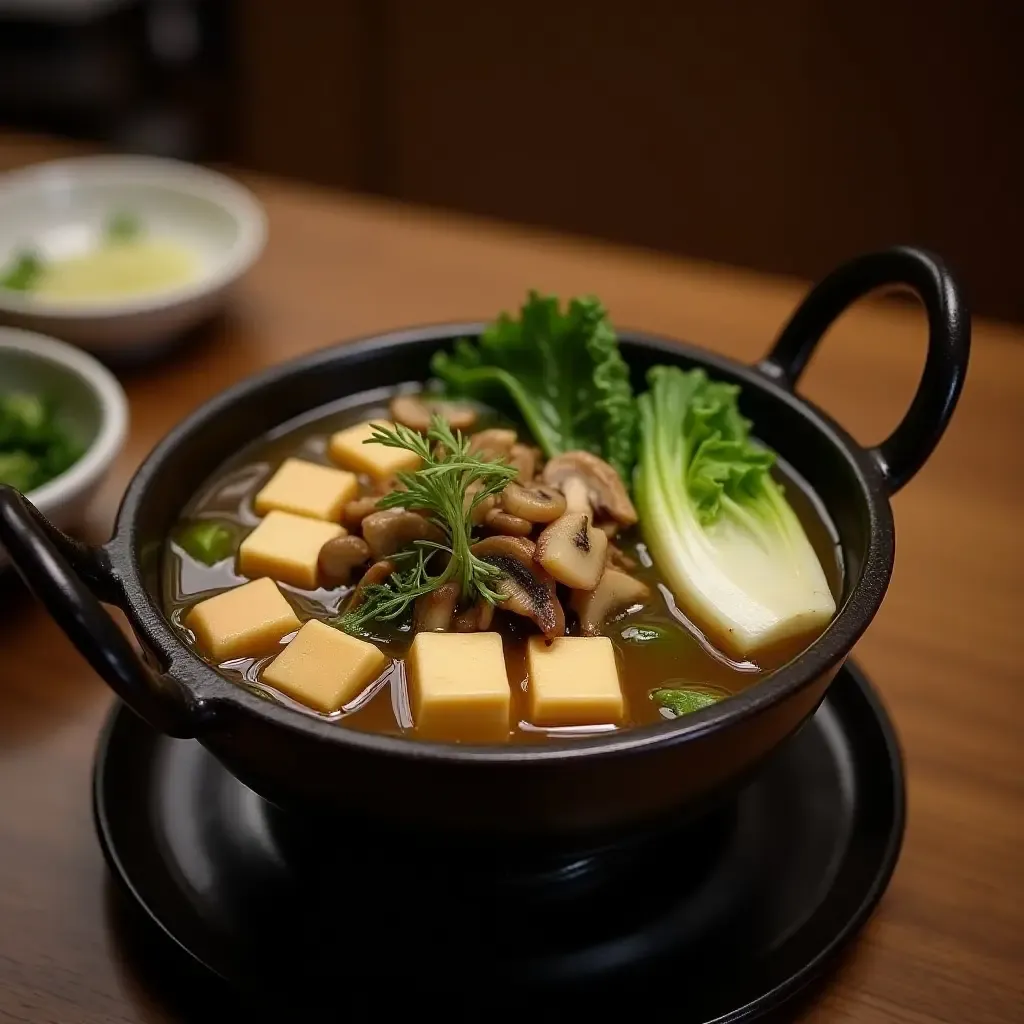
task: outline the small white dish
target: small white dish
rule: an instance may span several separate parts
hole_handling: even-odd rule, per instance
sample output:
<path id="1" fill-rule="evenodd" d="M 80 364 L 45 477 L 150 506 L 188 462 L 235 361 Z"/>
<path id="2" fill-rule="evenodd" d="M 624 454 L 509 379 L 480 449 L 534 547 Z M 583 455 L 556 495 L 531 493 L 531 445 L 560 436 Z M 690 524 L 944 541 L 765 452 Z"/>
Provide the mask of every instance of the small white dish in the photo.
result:
<path id="1" fill-rule="evenodd" d="M 70 530 L 80 523 L 85 509 L 122 448 L 128 429 L 128 403 L 125 393 L 115 377 L 95 359 L 79 349 L 51 338 L 19 329 L 0 327 L 0 393 L 22 391 L 52 397 L 57 404 L 61 422 L 84 447 L 83 455 L 63 473 L 30 492 L 27 496 L 43 514 L 61 529 Z M 6 553 L 0 547 L 0 572 L 8 563 Z"/>
<path id="2" fill-rule="evenodd" d="M 5 267 L 26 247 L 52 260 L 85 254 L 95 248 L 110 217 L 125 211 L 139 220 L 147 233 L 185 247 L 193 253 L 198 263 L 196 274 L 181 285 L 136 295 L 80 300 L 54 299 L 0 287 L 0 321 L 58 337 L 109 358 L 157 350 L 220 309 L 230 288 L 259 257 L 266 240 L 266 216 L 251 192 L 223 175 L 198 166 L 174 160 L 137 156 L 95 156 L 47 162 L 0 175 L 0 267 Z"/>

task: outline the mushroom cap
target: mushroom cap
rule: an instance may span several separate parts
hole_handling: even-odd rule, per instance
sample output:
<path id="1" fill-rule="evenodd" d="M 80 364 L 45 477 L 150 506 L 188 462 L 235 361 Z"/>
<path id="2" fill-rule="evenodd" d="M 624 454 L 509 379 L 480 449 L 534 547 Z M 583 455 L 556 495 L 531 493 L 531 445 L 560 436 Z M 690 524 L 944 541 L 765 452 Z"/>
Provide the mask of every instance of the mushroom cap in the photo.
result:
<path id="1" fill-rule="evenodd" d="M 514 430 L 503 428 L 487 428 L 470 436 L 469 452 L 481 458 L 492 460 L 508 457 L 517 441 L 517 435 Z"/>
<path id="2" fill-rule="evenodd" d="M 452 621 L 452 627 L 455 632 L 463 633 L 468 632 L 483 632 L 489 629 L 493 620 L 494 612 L 494 604 L 480 597 L 471 607 L 456 615 Z"/>
<path id="3" fill-rule="evenodd" d="M 564 612 L 557 596 L 555 580 L 534 560 L 535 545 L 524 537 L 494 536 L 476 543 L 471 549 L 473 554 L 496 567 L 502 575 L 489 585 L 506 599 L 500 604 L 503 609 L 533 620 L 548 640 L 565 634 Z"/>
<path id="4" fill-rule="evenodd" d="M 515 482 L 509 482 L 501 493 L 501 504 L 505 512 L 533 523 L 548 523 L 557 519 L 566 511 L 566 501 L 564 496 L 556 487 L 537 484 L 525 486 Z"/>
<path id="5" fill-rule="evenodd" d="M 592 590 L 597 586 L 605 569 L 608 540 L 604 533 L 593 526 L 588 515 L 580 512 L 566 512 L 562 517 L 546 526 L 536 542 L 535 558 L 554 579 L 576 590 Z"/>
<path id="6" fill-rule="evenodd" d="M 362 521 L 362 530 L 363 536 L 374 558 L 378 560 L 393 554 L 417 540 L 431 540 L 442 544 L 446 538 L 438 526 L 422 515 L 402 508 L 393 508 L 376 511 L 366 516 Z"/>
<path id="7" fill-rule="evenodd" d="M 553 458 L 547 462 L 542 473 L 544 483 L 564 489 L 567 482 L 574 479 L 582 480 L 586 485 L 588 496 L 594 512 L 604 512 L 625 527 L 637 523 L 637 514 L 621 478 L 611 465 L 590 452 L 579 450 L 564 453 Z"/>
<path id="8" fill-rule="evenodd" d="M 351 529 L 359 529 L 364 518 L 377 510 L 377 498 L 366 495 L 354 499 L 346 504 L 342 516 L 345 525 Z"/>
<path id="9" fill-rule="evenodd" d="M 318 568 L 321 579 L 327 586 L 340 586 L 350 583 L 353 570 L 369 561 L 371 556 L 370 548 L 362 538 L 352 535 L 344 535 L 330 539 L 321 547 L 318 557 Z"/>
<path id="10" fill-rule="evenodd" d="M 444 584 L 432 591 L 417 598 L 414 605 L 413 624 L 413 632 L 446 632 L 450 630 L 461 591 L 459 583 L 453 580 Z"/>
<path id="11" fill-rule="evenodd" d="M 389 411 L 391 420 L 424 434 L 429 428 L 433 415 L 441 416 L 453 430 L 469 431 L 475 424 L 478 417 L 476 409 L 469 404 L 428 397 L 421 394 L 403 394 L 393 397 L 389 405 Z"/>
<path id="12" fill-rule="evenodd" d="M 498 534 L 522 537 L 527 537 L 532 531 L 534 524 L 525 519 L 498 508 L 492 508 L 486 514 L 483 521 L 485 526 L 490 530 Z"/>
<path id="13" fill-rule="evenodd" d="M 485 520 L 487 516 L 496 506 L 498 502 L 498 496 L 490 494 L 476 502 L 475 507 L 473 503 L 483 488 L 483 484 L 479 481 L 475 481 L 468 486 L 464 492 L 463 509 L 468 514 L 472 508 L 471 523 L 475 526 L 481 525 Z"/>
<path id="14" fill-rule="evenodd" d="M 604 624 L 612 615 L 627 608 L 646 602 L 650 596 L 650 590 L 645 583 L 626 573 L 610 566 L 605 571 L 596 589 L 589 591 L 574 591 L 570 604 L 579 617 L 580 630 L 583 636 L 598 636 Z"/>
<path id="15" fill-rule="evenodd" d="M 518 442 L 512 445 L 508 455 L 508 463 L 517 470 L 517 482 L 524 485 L 529 483 L 535 476 L 538 459 L 538 450 Z"/>
<path id="16" fill-rule="evenodd" d="M 389 559 L 383 559 L 375 562 L 368 568 L 355 587 L 349 605 L 349 610 L 354 610 L 362 602 L 365 589 L 372 585 L 382 583 L 398 569 L 397 563 Z"/>

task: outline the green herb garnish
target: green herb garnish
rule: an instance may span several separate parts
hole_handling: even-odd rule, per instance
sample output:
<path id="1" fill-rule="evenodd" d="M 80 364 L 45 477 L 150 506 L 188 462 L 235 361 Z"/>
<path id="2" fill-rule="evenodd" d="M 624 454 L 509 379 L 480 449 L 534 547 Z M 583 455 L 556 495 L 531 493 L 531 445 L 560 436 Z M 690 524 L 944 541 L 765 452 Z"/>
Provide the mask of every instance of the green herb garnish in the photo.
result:
<path id="1" fill-rule="evenodd" d="M 475 343 L 465 339 L 457 342 L 452 353 L 438 352 L 432 360 L 432 371 L 443 381 L 449 394 L 476 398 L 521 416 L 547 458 L 572 450 L 586 450 L 603 458 L 613 466 L 629 486 L 636 456 L 638 417 L 627 366 L 619 351 L 617 338 L 602 304 L 595 298 L 572 299 L 563 314 L 558 299 L 531 292 L 517 319 L 504 313 Z"/>
<path id="2" fill-rule="evenodd" d="M 620 637 L 625 641 L 636 644 L 644 644 L 665 639 L 666 635 L 666 631 L 660 627 L 650 626 L 629 626 L 621 631 Z"/>
<path id="3" fill-rule="evenodd" d="M 459 583 L 461 600 L 468 604 L 479 598 L 494 603 L 503 599 L 490 585 L 500 575 L 497 568 L 472 553 L 472 513 L 481 502 L 501 491 L 516 475 L 517 471 L 503 462 L 490 462 L 469 453 L 470 439 L 453 432 L 445 420 L 435 414 L 425 436 L 398 424 L 393 429 L 375 425 L 373 435 L 364 443 L 377 443 L 415 453 L 423 460 L 421 469 L 396 474 L 401 488 L 377 500 L 380 509 L 399 508 L 425 513 L 444 533 L 445 545 L 422 539 L 396 557 L 412 564 L 398 571 L 383 583 L 366 586 L 359 602 L 335 623 L 347 632 L 359 632 L 367 621 L 391 621 L 406 613 L 416 599 L 453 580 Z M 447 564 L 436 574 L 429 569 L 439 551 L 448 554 Z M 479 486 L 471 502 L 465 503 L 465 494 L 474 485 Z"/>
<path id="4" fill-rule="evenodd" d="M 44 269 L 44 265 L 39 255 L 30 250 L 25 250 L 16 254 L 8 265 L 0 274 L 0 286 L 14 291 L 29 291 L 36 285 Z"/>
<path id="5" fill-rule="evenodd" d="M 142 232 L 142 225 L 140 219 L 134 214 L 124 211 L 120 211 L 111 215 L 107 223 L 105 233 L 105 240 L 109 243 L 115 243 L 129 241 L 138 237 Z"/>
<path id="6" fill-rule="evenodd" d="M 60 422 L 55 404 L 37 395 L 21 392 L 12 392 L 0 396 L 0 483 L 7 484 L 25 492 L 35 489 L 63 472 L 79 459 L 84 449 Z"/>
<path id="7" fill-rule="evenodd" d="M 700 710 L 718 702 L 723 697 L 702 690 L 678 688 L 660 688 L 652 691 L 649 696 L 651 700 L 672 712 L 677 717 Z"/>
<path id="8" fill-rule="evenodd" d="M 236 530 L 220 521 L 209 519 L 193 521 L 178 533 L 175 539 L 178 545 L 197 561 L 209 566 L 213 565 L 233 555 L 236 547 Z"/>

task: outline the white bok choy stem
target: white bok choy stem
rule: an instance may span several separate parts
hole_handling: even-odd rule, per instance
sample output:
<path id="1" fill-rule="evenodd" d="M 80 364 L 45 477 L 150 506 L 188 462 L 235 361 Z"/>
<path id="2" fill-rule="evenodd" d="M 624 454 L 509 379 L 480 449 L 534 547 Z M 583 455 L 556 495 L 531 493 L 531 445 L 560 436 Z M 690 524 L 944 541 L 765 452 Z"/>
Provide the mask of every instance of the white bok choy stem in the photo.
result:
<path id="1" fill-rule="evenodd" d="M 750 441 L 750 422 L 738 413 L 738 386 L 709 380 L 704 371 L 658 366 L 648 372 L 649 391 L 640 396 L 641 438 L 635 488 L 640 523 L 646 545 L 680 608 L 728 656 L 756 660 L 758 654 L 789 641 L 819 633 L 835 614 L 836 606 L 820 563 L 798 519 L 771 473 L 775 453 Z"/>

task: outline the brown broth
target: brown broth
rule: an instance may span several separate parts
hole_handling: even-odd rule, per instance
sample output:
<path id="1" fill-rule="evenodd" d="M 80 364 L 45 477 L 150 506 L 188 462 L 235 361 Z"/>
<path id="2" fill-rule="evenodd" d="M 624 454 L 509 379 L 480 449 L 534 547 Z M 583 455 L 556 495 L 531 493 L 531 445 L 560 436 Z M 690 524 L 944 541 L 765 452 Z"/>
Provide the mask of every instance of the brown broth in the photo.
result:
<path id="1" fill-rule="evenodd" d="M 525 640 L 533 626 L 520 618 L 498 612 L 494 623 L 505 639 L 505 658 L 513 695 L 511 742 L 533 743 L 655 723 L 668 716 L 648 696 L 653 689 L 665 686 L 693 686 L 729 695 L 744 689 L 797 653 L 799 648 L 776 652 L 765 664 L 737 663 L 724 658 L 677 610 L 649 559 L 637 529 L 618 537 L 616 543 L 639 564 L 634 574 L 648 584 L 654 596 L 646 607 L 607 624 L 604 631 L 615 647 L 627 709 L 626 719 L 619 727 L 538 728 L 527 722 Z M 332 432 L 368 419 L 387 417 L 386 402 L 358 395 L 330 409 L 312 413 L 255 442 L 224 463 L 182 509 L 182 522 L 209 517 L 234 523 L 245 531 L 259 522 L 251 500 L 283 460 L 291 455 L 328 465 L 327 440 Z M 216 666 L 227 678 L 283 705 L 362 731 L 414 735 L 402 658 L 412 637 L 407 627 L 382 630 L 373 637 L 396 660 L 391 668 L 343 711 L 321 716 L 262 682 L 261 672 L 274 656 L 238 659 Z M 189 609 L 200 600 L 248 581 L 235 573 L 233 560 L 205 567 L 168 540 L 164 550 L 161 578 L 163 607 L 183 640 L 196 650 L 194 636 L 182 622 Z M 820 560 L 834 595 L 841 593 L 843 572 L 837 536 L 819 503 L 791 470 L 781 465 L 778 474 Z M 278 584 L 301 620 L 335 616 L 349 594 L 349 588 L 309 591 Z M 656 639 L 643 639 L 644 629 L 658 633 Z"/>

